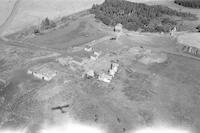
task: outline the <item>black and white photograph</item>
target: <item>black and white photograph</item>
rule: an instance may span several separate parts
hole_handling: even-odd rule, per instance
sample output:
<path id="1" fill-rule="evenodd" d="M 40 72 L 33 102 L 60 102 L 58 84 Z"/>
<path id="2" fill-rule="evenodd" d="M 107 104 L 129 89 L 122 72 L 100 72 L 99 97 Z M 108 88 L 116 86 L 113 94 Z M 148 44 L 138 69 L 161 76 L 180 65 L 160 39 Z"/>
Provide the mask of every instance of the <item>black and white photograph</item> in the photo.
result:
<path id="1" fill-rule="evenodd" d="M 0 0 L 0 133 L 200 133 L 200 0 Z"/>

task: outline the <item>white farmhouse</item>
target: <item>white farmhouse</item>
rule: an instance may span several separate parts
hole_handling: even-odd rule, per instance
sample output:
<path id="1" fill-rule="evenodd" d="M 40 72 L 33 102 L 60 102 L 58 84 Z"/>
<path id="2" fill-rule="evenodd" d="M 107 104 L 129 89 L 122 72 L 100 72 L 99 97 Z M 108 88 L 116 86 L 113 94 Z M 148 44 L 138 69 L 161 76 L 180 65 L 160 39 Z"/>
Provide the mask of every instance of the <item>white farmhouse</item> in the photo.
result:
<path id="1" fill-rule="evenodd" d="M 118 70 L 119 64 L 113 62 L 112 64 L 111 62 L 111 68 L 109 69 L 109 73 L 113 78 L 115 75 L 115 74 Z"/>
<path id="2" fill-rule="evenodd" d="M 101 52 L 98 52 L 94 51 L 94 55 L 98 57 L 101 55 Z"/>
<path id="3" fill-rule="evenodd" d="M 94 78 L 95 77 L 95 73 L 94 70 L 89 70 L 85 73 L 84 77 L 89 78 L 87 79 Z"/>
<path id="4" fill-rule="evenodd" d="M 99 75 L 98 80 L 108 83 L 110 83 L 112 79 L 112 76 L 108 75 L 104 73 L 103 73 Z"/>
<path id="5" fill-rule="evenodd" d="M 95 61 L 96 60 L 98 59 L 101 54 L 101 52 L 97 52 L 95 50 L 93 54 L 95 55 L 90 56 L 90 59 Z"/>
<path id="6" fill-rule="evenodd" d="M 31 68 L 26 72 L 29 74 L 31 74 L 35 77 L 42 80 L 49 81 L 53 79 L 57 74 L 57 72 L 53 70 L 50 69 L 50 67 L 49 69 L 47 65 L 42 65 L 40 66 L 36 66 Z"/>
<path id="7" fill-rule="evenodd" d="M 174 36 L 174 34 L 177 30 L 177 28 L 175 27 L 170 31 L 170 35 L 173 36 Z"/>
<path id="8" fill-rule="evenodd" d="M 115 25 L 114 30 L 114 32 L 122 32 L 123 28 L 123 25 L 121 23 L 117 23 L 119 24 Z"/>
<path id="9" fill-rule="evenodd" d="M 90 52 L 94 49 L 90 46 L 88 45 L 83 49 L 87 52 Z"/>

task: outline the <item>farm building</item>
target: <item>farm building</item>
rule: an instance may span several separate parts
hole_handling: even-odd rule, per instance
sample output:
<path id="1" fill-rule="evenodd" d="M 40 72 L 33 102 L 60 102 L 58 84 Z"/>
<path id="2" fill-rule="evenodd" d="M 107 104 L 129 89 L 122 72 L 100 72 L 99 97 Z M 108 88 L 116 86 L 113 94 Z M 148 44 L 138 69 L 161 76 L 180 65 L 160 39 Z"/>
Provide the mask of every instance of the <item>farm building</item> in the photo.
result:
<path id="1" fill-rule="evenodd" d="M 31 74 L 35 77 L 42 80 L 49 81 L 53 79 L 57 74 L 57 71 L 50 69 L 48 65 L 44 64 L 46 65 L 35 66 L 29 69 L 27 73 L 30 74 Z"/>
<path id="2" fill-rule="evenodd" d="M 177 28 L 175 27 L 170 31 L 170 35 L 173 36 L 174 36 L 174 34 L 177 30 Z"/>
<path id="3" fill-rule="evenodd" d="M 103 73 L 99 75 L 98 80 L 108 83 L 110 83 L 112 79 L 112 76 L 108 75 L 104 73 Z"/>
<path id="4" fill-rule="evenodd" d="M 96 56 L 90 56 L 90 59 L 95 61 L 96 60 L 99 58 Z"/>
<path id="5" fill-rule="evenodd" d="M 87 79 L 94 78 L 95 77 L 95 73 L 94 70 L 88 70 L 84 75 L 84 77 L 89 78 Z"/>
<path id="6" fill-rule="evenodd" d="M 111 68 L 109 69 L 109 73 L 113 78 L 115 75 L 115 74 L 118 70 L 119 64 L 112 62 L 111 64 Z"/>
<path id="7" fill-rule="evenodd" d="M 120 24 L 115 25 L 114 30 L 114 32 L 122 32 L 123 28 L 123 25 L 119 23 Z"/>
<path id="8" fill-rule="evenodd" d="M 95 61 L 96 60 L 98 59 L 101 54 L 101 52 L 98 52 L 94 51 L 94 55 L 90 56 L 90 59 Z"/>
<path id="9" fill-rule="evenodd" d="M 87 52 L 90 52 L 94 49 L 90 46 L 88 45 L 83 49 Z"/>
<path id="10" fill-rule="evenodd" d="M 98 57 L 101 55 L 101 52 L 98 52 L 94 51 L 94 55 Z"/>

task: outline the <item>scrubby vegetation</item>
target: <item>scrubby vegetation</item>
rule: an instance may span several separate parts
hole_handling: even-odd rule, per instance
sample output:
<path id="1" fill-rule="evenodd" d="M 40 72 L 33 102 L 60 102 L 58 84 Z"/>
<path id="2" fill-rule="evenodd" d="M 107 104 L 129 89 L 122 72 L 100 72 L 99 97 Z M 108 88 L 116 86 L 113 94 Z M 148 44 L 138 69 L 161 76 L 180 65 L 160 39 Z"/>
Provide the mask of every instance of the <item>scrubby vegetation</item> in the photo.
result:
<path id="1" fill-rule="evenodd" d="M 187 7 L 196 8 L 200 8 L 200 0 L 175 0 L 174 3 L 175 3 L 182 6 Z"/>
<path id="2" fill-rule="evenodd" d="M 93 5 L 92 9 L 89 11 L 93 14 L 95 14 L 95 18 L 101 20 L 104 24 L 113 26 L 120 22 L 123 26 L 123 27 L 129 30 L 133 30 L 135 31 L 139 29 L 142 29 L 143 31 L 158 32 L 166 32 L 170 31 L 173 27 L 177 25 L 177 23 L 175 20 L 171 19 L 171 16 L 175 16 L 183 18 L 190 18 L 194 19 L 197 18 L 193 15 L 189 13 L 185 13 L 179 12 L 175 10 L 170 9 L 170 8 L 158 5 L 150 6 L 143 4 L 126 1 L 114 0 L 116 1 L 110 0 L 105 0 L 104 4 L 98 5 Z"/>

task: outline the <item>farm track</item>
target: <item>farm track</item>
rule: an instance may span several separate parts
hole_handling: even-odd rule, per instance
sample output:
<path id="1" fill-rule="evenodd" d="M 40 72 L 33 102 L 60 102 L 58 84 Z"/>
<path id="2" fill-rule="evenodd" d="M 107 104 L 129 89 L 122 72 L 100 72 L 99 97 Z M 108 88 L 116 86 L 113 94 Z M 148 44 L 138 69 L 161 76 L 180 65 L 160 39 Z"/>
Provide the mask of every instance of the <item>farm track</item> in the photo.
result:
<path id="1" fill-rule="evenodd" d="M 36 45 L 26 43 L 14 41 L 5 40 L 1 38 L 0 39 L 0 44 L 8 45 L 11 46 L 24 48 L 34 50 L 41 50 L 53 52 L 56 53 L 54 52 L 60 53 L 64 53 L 62 51 L 49 48 L 36 46 Z"/>

